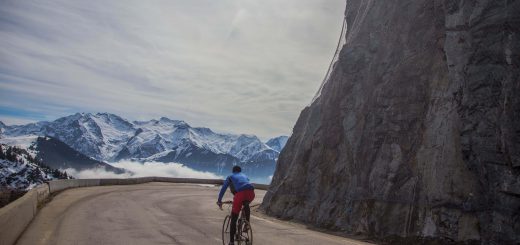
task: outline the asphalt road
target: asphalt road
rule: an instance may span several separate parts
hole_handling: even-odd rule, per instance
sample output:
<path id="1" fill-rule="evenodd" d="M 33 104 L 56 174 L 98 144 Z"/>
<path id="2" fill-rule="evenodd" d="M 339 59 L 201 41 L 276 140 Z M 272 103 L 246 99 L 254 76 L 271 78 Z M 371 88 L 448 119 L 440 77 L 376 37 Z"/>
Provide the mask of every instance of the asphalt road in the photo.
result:
<path id="1" fill-rule="evenodd" d="M 222 244 L 221 237 L 221 226 L 227 210 L 223 211 L 219 210 L 215 203 L 219 187 L 207 185 L 161 183 L 146 183 L 148 184 L 121 186 L 104 186 L 70 189 L 56 195 L 38 214 L 16 244 L 28 245 L 41 244 L 79 245 L 84 244 L 144 244 Z M 361 242 L 310 230 L 300 225 L 259 216 L 254 214 L 251 219 L 255 244 L 368 244 Z M 256 190 L 257 196 L 252 205 L 259 204 L 264 196 L 265 191 Z M 230 200 L 232 196 L 226 196 L 225 200 Z"/>

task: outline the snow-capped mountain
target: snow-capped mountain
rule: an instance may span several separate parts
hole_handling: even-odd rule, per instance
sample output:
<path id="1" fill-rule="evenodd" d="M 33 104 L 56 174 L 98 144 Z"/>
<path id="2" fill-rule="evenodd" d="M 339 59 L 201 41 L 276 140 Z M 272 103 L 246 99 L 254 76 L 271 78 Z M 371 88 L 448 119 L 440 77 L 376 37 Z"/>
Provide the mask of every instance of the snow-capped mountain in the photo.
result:
<path id="1" fill-rule="evenodd" d="M 287 136 L 280 136 L 275 138 L 274 138 L 267 141 L 266 144 L 274 150 L 280 152 L 285 146 L 289 137 Z"/>
<path id="2" fill-rule="evenodd" d="M 64 179 L 69 178 L 66 173 L 51 168 L 35 158 L 32 154 L 24 149 L 13 146 L 9 146 L 4 144 L 0 144 L 0 186 L 3 188 L 27 190 L 46 181 L 54 179 Z"/>
<path id="3" fill-rule="evenodd" d="M 18 149 L 25 151 L 40 164 L 56 169 L 73 169 L 78 171 L 87 169 L 100 168 L 113 173 L 122 173 L 126 171 L 120 168 L 116 168 L 108 164 L 91 158 L 75 150 L 66 144 L 57 139 L 47 136 L 43 137 L 34 135 L 26 135 L 28 136 L 23 136 L 0 138 L 0 143 Z"/>
<path id="4" fill-rule="evenodd" d="M 279 149 L 272 149 L 253 135 L 218 134 L 207 128 L 195 128 L 180 120 L 173 120 L 163 117 L 157 120 L 130 122 L 116 115 L 105 113 L 76 113 L 76 114 L 58 119 L 52 122 L 40 122 L 17 126 L 5 126 L 3 134 L 7 137 L 14 137 L 26 135 L 52 136 L 64 142 L 73 148 L 85 154 L 98 160 L 109 161 L 116 159 L 132 158 L 136 159 L 147 158 L 159 153 L 181 147 L 187 141 L 198 147 L 220 154 L 229 154 L 244 162 L 249 160 L 255 155 L 264 151 L 271 150 L 279 151 Z"/>
<path id="5" fill-rule="evenodd" d="M 251 161 L 261 155 L 272 160 L 276 159 L 278 153 L 265 144 L 257 137 L 253 135 L 243 135 L 223 134 L 217 133 L 208 128 L 198 127 L 192 127 L 183 121 L 169 119 L 164 117 L 157 120 L 153 120 L 142 122 L 133 122 L 136 128 L 134 135 L 128 141 L 121 151 L 114 159 L 116 160 L 128 158 L 166 161 L 165 156 L 170 154 L 169 161 L 178 160 L 184 156 L 188 157 L 194 154 L 194 150 L 198 149 L 210 152 L 217 155 L 228 155 L 234 158 L 236 163 Z"/>
<path id="6" fill-rule="evenodd" d="M 180 162 L 198 170 L 210 171 L 219 173 L 233 165 L 238 164 L 250 166 L 250 169 L 264 169 L 272 174 L 280 151 L 286 140 L 276 138 L 269 141 L 270 145 L 263 142 L 257 137 L 253 135 L 241 135 L 217 133 L 208 128 L 198 127 L 193 127 L 181 120 L 173 120 L 163 117 L 158 120 L 140 121 L 130 122 L 114 114 L 102 113 L 93 114 L 89 113 L 76 113 L 76 114 L 60 118 L 51 122 L 41 122 L 15 126 L 4 126 L 1 137 L 8 138 L 30 135 L 50 136 L 65 143 L 72 148 L 96 160 L 112 162 L 127 159 L 142 161 Z"/>

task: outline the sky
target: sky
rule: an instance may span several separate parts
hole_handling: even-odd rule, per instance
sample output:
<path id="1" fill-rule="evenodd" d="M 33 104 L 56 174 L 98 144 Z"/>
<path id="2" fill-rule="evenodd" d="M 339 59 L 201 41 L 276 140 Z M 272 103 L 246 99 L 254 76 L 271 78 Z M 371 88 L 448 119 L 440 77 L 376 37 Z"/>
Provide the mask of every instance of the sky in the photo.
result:
<path id="1" fill-rule="evenodd" d="M 341 29 L 345 0 L 160 0 L 90 1 L 68 0 L 0 0 L 0 120 L 8 125 L 55 119 L 78 112 L 110 112 L 131 120 L 148 120 L 164 116 L 173 119 L 183 120 L 194 126 L 203 126 L 222 132 L 254 134 L 262 138 L 290 134 L 300 112 L 309 104 L 319 87 L 334 53 Z"/>

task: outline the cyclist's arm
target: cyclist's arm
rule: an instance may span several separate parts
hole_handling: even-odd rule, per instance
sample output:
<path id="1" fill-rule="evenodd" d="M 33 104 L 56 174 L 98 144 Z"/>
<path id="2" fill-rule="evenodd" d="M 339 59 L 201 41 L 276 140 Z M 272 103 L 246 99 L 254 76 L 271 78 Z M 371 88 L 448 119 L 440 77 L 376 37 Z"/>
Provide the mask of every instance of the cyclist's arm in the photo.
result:
<path id="1" fill-rule="evenodd" d="M 218 203 L 222 202 L 222 199 L 229 185 L 230 178 L 226 178 L 226 179 L 223 184 L 220 191 L 218 198 Z"/>

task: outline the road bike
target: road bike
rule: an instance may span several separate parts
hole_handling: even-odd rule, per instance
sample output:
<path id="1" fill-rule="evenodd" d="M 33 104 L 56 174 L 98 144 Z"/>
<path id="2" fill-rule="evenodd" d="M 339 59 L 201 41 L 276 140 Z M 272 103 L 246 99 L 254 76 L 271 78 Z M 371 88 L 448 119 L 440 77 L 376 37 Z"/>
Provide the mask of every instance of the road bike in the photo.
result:
<path id="1" fill-rule="evenodd" d="M 247 220 L 243 211 L 246 206 L 249 207 L 249 202 L 245 201 L 243 204 L 243 207 L 240 213 L 240 217 L 237 221 L 237 227 L 235 237 L 235 242 L 239 245 L 253 245 L 253 232 L 250 224 Z M 231 216 L 229 213 L 225 218 L 223 223 L 222 230 L 222 237 L 223 245 L 228 245 L 230 240 L 230 230 Z M 228 204 L 228 211 L 230 211 L 230 208 L 233 202 L 231 201 L 226 201 L 221 204 Z M 227 212 L 230 213 L 232 212 Z"/>

